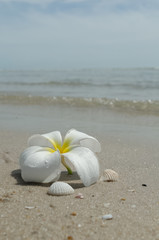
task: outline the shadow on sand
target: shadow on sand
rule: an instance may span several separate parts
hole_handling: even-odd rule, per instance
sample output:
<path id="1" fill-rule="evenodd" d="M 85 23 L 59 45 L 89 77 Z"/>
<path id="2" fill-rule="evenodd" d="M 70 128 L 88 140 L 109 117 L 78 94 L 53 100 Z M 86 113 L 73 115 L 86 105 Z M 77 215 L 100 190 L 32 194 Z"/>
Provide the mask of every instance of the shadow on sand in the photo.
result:
<path id="1" fill-rule="evenodd" d="M 77 173 L 75 172 L 74 171 L 72 175 L 69 175 L 67 171 L 63 171 L 62 170 L 61 175 L 58 181 L 62 181 L 66 182 L 70 185 L 75 189 L 82 188 L 84 187 L 83 183 L 79 182 L 75 182 L 78 180 L 80 180 L 80 179 Z M 25 186 L 31 185 L 34 186 L 41 186 L 48 187 L 52 184 L 50 183 L 35 183 L 29 182 L 31 183 L 26 182 L 25 183 L 21 177 L 21 171 L 20 169 L 16 169 L 11 172 L 11 176 L 18 182 L 15 184 Z"/>

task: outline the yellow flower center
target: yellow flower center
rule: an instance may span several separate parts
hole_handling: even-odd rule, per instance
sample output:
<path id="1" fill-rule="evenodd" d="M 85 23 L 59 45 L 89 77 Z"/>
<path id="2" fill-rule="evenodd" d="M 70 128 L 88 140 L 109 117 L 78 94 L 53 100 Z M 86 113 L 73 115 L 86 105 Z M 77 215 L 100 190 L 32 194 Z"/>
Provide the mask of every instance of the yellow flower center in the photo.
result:
<path id="1" fill-rule="evenodd" d="M 72 149 L 73 146 L 70 145 L 71 141 L 71 139 L 64 140 L 64 142 L 62 146 L 57 142 L 54 140 L 50 140 L 49 138 L 49 140 L 53 146 L 54 148 L 55 149 L 51 148 L 47 148 L 45 149 L 51 153 L 55 152 L 55 151 L 59 150 L 60 154 L 62 154 L 68 152 Z M 61 155 L 61 161 L 62 163 L 66 168 L 67 169 L 69 174 L 72 174 L 72 172 L 71 168 L 67 165 L 65 161 L 64 156 Z"/>
<path id="2" fill-rule="evenodd" d="M 54 148 L 55 149 L 51 148 L 47 148 L 48 151 L 53 153 L 54 152 L 58 150 L 60 150 L 58 151 L 62 154 L 63 153 L 69 152 L 72 148 L 72 146 L 70 146 L 71 139 L 69 139 L 65 140 L 62 146 L 57 142 L 54 140 L 50 140 L 49 138 L 49 140 L 53 146 Z"/>
<path id="3" fill-rule="evenodd" d="M 69 152 L 71 149 L 70 143 L 71 141 L 72 140 L 69 139 L 65 140 L 62 146 L 57 142 L 56 141 L 52 141 L 53 147 L 54 145 L 55 150 L 60 150 L 58 151 L 62 154 L 63 153 Z"/>

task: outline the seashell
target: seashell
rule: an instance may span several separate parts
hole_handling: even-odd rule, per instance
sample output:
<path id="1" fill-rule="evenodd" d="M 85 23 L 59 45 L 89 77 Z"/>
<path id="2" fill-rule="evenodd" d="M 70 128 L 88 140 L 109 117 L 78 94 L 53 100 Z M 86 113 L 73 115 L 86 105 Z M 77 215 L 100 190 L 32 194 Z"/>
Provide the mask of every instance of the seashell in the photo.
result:
<path id="1" fill-rule="evenodd" d="M 103 174 L 100 179 L 100 181 L 109 182 L 113 182 L 118 181 L 119 175 L 118 177 L 118 173 L 113 170 L 109 169 L 105 169 L 107 170 L 104 170 Z"/>
<path id="2" fill-rule="evenodd" d="M 74 189 L 68 184 L 67 183 L 58 181 L 59 182 L 54 182 L 50 187 L 48 191 L 48 194 L 51 195 L 60 196 L 65 195 L 69 195 L 74 193 Z"/>
<path id="3" fill-rule="evenodd" d="M 85 197 L 81 194 L 83 193 L 77 193 L 79 194 L 74 197 L 76 198 L 83 199 Z"/>
<path id="4" fill-rule="evenodd" d="M 25 206 L 25 209 L 29 209 L 28 210 L 36 208 L 33 206 Z"/>
<path id="5" fill-rule="evenodd" d="M 110 214 L 107 214 L 101 217 L 103 218 L 101 219 L 106 220 L 112 220 L 113 218 L 114 217 Z"/>

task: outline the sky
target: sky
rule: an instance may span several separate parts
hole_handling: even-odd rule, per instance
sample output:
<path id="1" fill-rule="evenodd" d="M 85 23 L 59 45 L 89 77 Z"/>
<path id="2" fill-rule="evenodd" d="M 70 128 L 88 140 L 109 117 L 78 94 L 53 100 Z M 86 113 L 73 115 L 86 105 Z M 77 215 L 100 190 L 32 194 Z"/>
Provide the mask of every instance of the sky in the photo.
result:
<path id="1" fill-rule="evenodd" d="M 91 68 L 116 68 L 147 67 L 159 67 L 159 0 L 0 0 L 0 69 L 8 69 L 12 70 L 21 69 L 68 69 Z"/>

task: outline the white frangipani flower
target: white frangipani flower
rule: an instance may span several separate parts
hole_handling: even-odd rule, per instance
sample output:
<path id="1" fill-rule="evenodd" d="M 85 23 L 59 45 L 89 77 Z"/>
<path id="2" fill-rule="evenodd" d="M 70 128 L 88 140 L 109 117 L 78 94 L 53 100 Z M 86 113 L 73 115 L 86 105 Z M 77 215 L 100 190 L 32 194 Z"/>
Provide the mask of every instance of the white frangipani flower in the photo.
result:
<path id="1" fill-rule="evenodd" d="M 59 179 L 61 171 L 60 169 L 61 161 L 68 171 L 68 173 L 72 174 L 72 167 L 74 167 L 82 181 L 85 186 L 89 186 L 97 181 L 99 177 L 99 164 L 96 156 L 93 152 L 100 152 L 101 149 L 100 144 L 95 138 L 84 133 L 78 131 L 74 129 L 69 130 L 62 142 L 62 137 L 59 131 L 56 131 L 49 133 L 41 135 L 37 134 L 32 136 L 28 139 L 28 146 L 21 155 L 20 158 L 21 175 L 24 181 L 29 182 L 37 182 L 46 183 L 55 181 Z"/>

